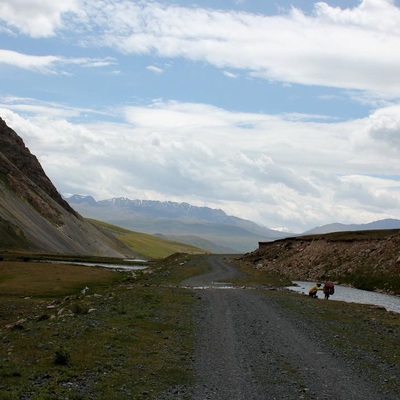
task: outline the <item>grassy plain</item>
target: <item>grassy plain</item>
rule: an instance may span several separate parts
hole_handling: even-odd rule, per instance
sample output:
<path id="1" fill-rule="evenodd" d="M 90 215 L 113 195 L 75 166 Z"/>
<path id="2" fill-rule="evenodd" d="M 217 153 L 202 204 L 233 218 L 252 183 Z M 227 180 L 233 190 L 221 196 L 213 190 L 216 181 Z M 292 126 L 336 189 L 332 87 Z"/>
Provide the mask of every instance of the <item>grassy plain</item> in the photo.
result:
<path id="1" fill-rule="evenodd" d="M 82 399 L 151 399 L 167 388 L 190 382 L 192 378 L 192 335 L 193 323 L 192 306 L 195 299 L 193 292 L 177 288 L 175 283 L 206 268 L 205 264 L 190 262 L 184 267 L 186 256 L 177 255 L 166 259 L 163 264 L 152 266 L 153 273 L 144 272 L 124 273 L 83 266 L 4 261 L 0 262 L 0 398 L 6 400 L 15 400 L 25 398 L 36 400 Z M 90 289 L 84 296 L 80 291 L 86 286 Z"/>
<path id="2" fill-rule="evenodd" d="M 0 400 L 89 400 L 156 399 L 171 387 L 178 392 L 180 387 L 193 383 L 193 359 L 196 293 L 178 286 L 182 280 L 206 271 L 209 267 L 203 255 L 175 254 L 155 264 L 146 272 L 128 273 L 114 272 L 98 268 L 63 265 L 53 266 L 27 262 L 0 262 Z M 379 379 L 385 380 L 385 385 L 397 385 L 392 377 L 398 373 L 400 326 L 400 316 L 378 308 L 331 301 L 311 300 L 306 296 L 275 290 L 264 290 L 265 295 L 276 301 L 300 324 L 307 326 L 311 333 L 317 333 L 340 352 L 365 368 L 375 369 Z M 242 267 L 246 277 L 236 284 L 258 287 L 287 285 L 287 281 L 275 274 L 271 275 L 248 267 Z M 90 290 L 84 295 L 80 292 L 86 285 Z"/>
<path id="3" fill-rule="evenodd" d="M 148 259 L 162 259 L 176 253 L 199 254 L 204 254 L 206 251 L 197 247 L 184 244 L 163 239 L 156 236 L 132 231 L 118 226 L 95 220 L 89 219 L 89 221 L 114 235 L 123 242 L 136 253 Z"/>
<path id="4" fill-rule="evenodd" d="M 22 262 L 4 261 L 0 263 L 0 295 L 29 296 L 50 297 L 67 295 L 71 293 L 77 293 L 86 286 L 89 285 L 96 290 L 121 280 L 120 274 L 112 271 L 95 267 L 60 264 L 33 262 Z"/>

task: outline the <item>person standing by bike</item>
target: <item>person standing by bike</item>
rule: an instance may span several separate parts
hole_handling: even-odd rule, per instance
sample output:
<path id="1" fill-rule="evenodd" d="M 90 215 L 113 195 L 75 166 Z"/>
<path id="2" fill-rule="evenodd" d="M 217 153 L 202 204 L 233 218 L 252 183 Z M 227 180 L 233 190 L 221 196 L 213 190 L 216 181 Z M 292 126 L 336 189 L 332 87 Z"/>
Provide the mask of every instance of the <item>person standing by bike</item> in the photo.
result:
<path id="1" fill-rule="evenodd" d="M 335 291 L 333 282 L 328 282 L 330 281 L 326 282 L 325 282 L 323 290 L 325 297 L 325 299 L 329 299 L 329 296 L 333 295 Z"/>

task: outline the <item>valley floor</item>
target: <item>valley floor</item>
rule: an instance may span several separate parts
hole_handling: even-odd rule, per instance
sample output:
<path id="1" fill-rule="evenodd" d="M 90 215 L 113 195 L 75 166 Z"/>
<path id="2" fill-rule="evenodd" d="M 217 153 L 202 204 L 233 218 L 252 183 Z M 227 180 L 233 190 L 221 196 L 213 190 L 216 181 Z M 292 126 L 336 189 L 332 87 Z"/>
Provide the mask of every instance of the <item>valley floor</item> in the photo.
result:
<path id="1" fill-rule="evenodd" d="M 7 400 L 104 400 L 108 399 L 187 400 L 339 399 L 398 399 L 400 368 L 400 315 L 375 307 L 313 299 L 284 290 L 277 277 L 239 265 L 235 257 L 211 255 L 174 255 L 154 267 L 150 273 L 110 275 L 100 277 L 96 269 L 92 278 L 86 277 L 89 289 L 86 294 L 77 293 L 55 298 L 38 297 L 40 288 L 34 297 L 0 295 L 0 398 Z M 88 283 L 97 278 L 97 287 Z M 19 318 L 20 323 L 10 327 Z"/>

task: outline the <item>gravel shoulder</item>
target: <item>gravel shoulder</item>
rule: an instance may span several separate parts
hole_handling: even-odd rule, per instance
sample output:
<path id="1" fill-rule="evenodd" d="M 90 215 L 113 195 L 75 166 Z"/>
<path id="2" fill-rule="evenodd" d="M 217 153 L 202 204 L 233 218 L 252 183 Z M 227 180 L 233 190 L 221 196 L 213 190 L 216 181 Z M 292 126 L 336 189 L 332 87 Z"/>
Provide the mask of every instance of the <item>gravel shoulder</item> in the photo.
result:
<path id="1" fill-rule="evenodd" d="M 351 357 L 347 357 L 325 341 L 323 335 L 327 328 L 316 319 L 312 327 L 298 315 L 294 318 L 292 313 L 288 313 L 275 291 L 246 288 L 230 288 L 226 285 L 218 286 L 217 281 L 228 282 L 241 274 L 232 264 L 225 263 L 221 256 L 210 256 L 208 260 L 212 268 L 209 273 L 184 281 L 183 285 L 193 286 L 198 297 L 196 327 L 196 345 L 194 366 L 197 381 L 189 398 L 187 391 L 182 398 L 201 399 L 238 399 L 364 399 L 398 399 L 396 395 L 384 391 L 383 387 L 376 383 L 376 376 L 370 376 L 371 370 L 361 368 Z"/>

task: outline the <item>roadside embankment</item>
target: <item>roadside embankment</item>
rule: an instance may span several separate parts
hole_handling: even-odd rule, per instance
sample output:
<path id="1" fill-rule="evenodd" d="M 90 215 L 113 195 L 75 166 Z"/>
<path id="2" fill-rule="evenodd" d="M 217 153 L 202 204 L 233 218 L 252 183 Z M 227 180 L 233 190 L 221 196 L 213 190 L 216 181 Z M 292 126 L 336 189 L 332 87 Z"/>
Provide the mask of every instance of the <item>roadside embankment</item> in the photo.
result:
<path id="1" fill-rule="evenodd" d="M 392 294 L 400 294 L 400 230 L 383 230 L 376 231 L 341 232 L 323 235 L 318 235 L 288 238 L 271 242 L 260 243 L 259 249 L 242 257 L 241 262 L 247 263 L 262 271 L 274 271 L 284 275 L 293 280 L 332 280 L 342 284 L 348 284 L 360 289 L 382 291 Z"/>

